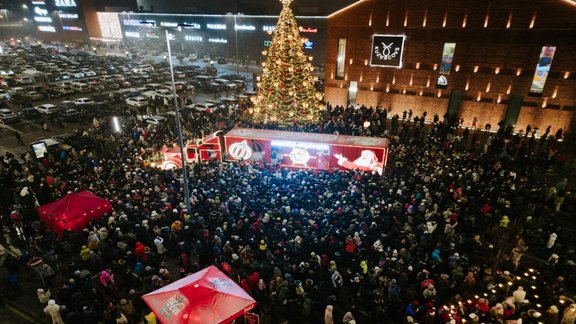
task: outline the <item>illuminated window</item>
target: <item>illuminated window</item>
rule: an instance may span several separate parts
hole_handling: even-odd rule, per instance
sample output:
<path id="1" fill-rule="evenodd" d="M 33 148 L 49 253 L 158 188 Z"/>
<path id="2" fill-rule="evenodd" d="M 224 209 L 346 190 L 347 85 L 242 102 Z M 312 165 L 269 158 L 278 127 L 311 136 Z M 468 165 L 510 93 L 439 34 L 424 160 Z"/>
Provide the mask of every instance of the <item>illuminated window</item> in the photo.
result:
<path id="1" fill-rule="evenodd" d="M 407 27 L 408 23 L 408 10 L 406 10 L 404 20 L 404 27 Z"/>
<path id="2" fill-rule="evenodd" d="M 535 10 L 532 16 L 530 21 L 529 28 L 532 29 L 534 27 L 537 15 L 537 10 Z"/>

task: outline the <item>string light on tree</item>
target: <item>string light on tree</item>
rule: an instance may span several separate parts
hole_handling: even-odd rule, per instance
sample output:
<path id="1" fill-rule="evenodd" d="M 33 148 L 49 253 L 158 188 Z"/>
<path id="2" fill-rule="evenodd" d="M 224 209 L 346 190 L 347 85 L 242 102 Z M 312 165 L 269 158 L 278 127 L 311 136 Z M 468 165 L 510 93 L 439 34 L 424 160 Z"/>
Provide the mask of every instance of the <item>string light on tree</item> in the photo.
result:
<path id="1" fill-rule="evenodd" d="M 263 63 L 263 73 L 258 84 L 258 93 L 254 100 L 256 108 L 253 117 L 256 122 L 261 123 L 274 122 L 281 125 L 292 125 L 296 123 L 308 123 L 315 122 L 318 118 L 320 110 L 324 107 L 320 102 L 322 95 L 316 91 L 315 84 L 316 78 L 312 73 L 314 69 L 311 63 L 313 57 L 304 55 L 303 45 L 307 40 L 300 36 L 300 29 L 290 8 L 291 0 L 279 0 L 284 4 L 274 32 L 271 46 L 261 53 L 266 57 Z"/>

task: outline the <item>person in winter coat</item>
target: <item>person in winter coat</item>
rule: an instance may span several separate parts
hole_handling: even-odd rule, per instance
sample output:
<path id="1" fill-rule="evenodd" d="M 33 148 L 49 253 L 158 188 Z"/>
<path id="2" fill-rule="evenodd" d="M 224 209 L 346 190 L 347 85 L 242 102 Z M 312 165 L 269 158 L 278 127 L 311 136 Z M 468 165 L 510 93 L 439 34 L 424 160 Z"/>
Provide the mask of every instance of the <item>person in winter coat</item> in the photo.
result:
<path id="1" fill-rule="evenodd" d="M 144 263 L 148 260 L 147 256 L 145 252 L 145 246 L 139 242 L 136 242 L 135 245 L 135 255 L 138 260 Z"/>
<path id="2" fill-rule="evenodd" d="M 88 262 L 91 258 L 91 250 L 85 245 L 83 245 L 81 250 L 80 253 L 81 259 L 86 262 Z"/>
<path id="3" fill-rule="evenodd" d="M 324 324 L 334 324 L 333 313 L 333 307 L 332 305 L 328 305 L 325 310 L 324 319 Z"/>
<path id="4" fill-rule="evenodd" d="M 52 324 L 64 324 L 64 322 L 60 314 L 60 306 L 56 304 L 55 300 L 52 299 L 48 301 L 48 305 L 44 308 L 44 313 L 50 315 L 52 320 Z"/>
<path id="5" fill-rule="evenodd" d="M 50 290 L 46 291 L 43 290 L 45 289 L 37 289 L 37 295 L 38 299 L 41 304 L 46 304 L 50 299 L 51 294 Z"/>
<path id="6" fill-rule="evenodd" d="M 157 236 L 154 240 L 154 242 L 156 246 L 158 255 L 162 256 L 167 250 L 164 246 L 163 244 L 164 240 L 161 236 Z"/>
<path id="7" fill-rule="evenodd" d="M 356 322 L 351 312 L 348 312 L 344 315 L 343 320 L 343 324 L 355 324 Z"/>
<path id="8" fill-rule="evenodd" d="M 121 299 L 119 304 L 118 309 L 129 318 L 133 317 L 135 313 L 135 311 L 132 300 L 127 299 Z"/>
<path id="9" fill-rule="evenodd" d="M 114 285 L 114 279 L 112 275 L 106 271 L 102 271 L 100 274 L 100 278 L 99 276 L 100 281 L 104 287 L 108 287 L 110 285 Z"/>

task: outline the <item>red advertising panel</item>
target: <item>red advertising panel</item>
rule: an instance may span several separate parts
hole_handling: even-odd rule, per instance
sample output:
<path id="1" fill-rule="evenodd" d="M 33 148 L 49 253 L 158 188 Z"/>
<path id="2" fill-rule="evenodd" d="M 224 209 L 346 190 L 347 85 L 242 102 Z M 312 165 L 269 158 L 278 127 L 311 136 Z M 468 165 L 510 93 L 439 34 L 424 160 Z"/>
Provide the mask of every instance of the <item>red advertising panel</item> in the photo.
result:
<path id="1" fill-rule="evenodd" d="M 367 137 L 327 134 L 295 132 L 257 129 L 236 128 L 224 135 L 227 160 L 242 161 L 265 162 L 277 166 L 298 168 L 329 169 L 335 168 L 377 172 L 381 174 L 387 162 L 388 142 L 386 138 Z"/>

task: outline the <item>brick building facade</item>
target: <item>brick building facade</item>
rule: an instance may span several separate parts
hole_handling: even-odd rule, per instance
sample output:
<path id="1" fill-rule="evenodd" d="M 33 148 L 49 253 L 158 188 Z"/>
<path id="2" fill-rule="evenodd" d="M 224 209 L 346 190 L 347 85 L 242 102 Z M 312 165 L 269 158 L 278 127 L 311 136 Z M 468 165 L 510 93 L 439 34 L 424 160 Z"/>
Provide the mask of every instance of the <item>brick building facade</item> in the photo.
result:
<path id="1" fill-rule="evenodd" d="M 417 116 L 426 110 L 429 117 L 436 113 L 441 116 L 448 112 L 458 119 L 463 118 L 465 126 L 471 126 L 472 119 L 477 118 L 479 127 L 489 123 L 495 126 L 501 119 L 521 130 L 529 125 L 543 129 L 551 124 L 553 133 L 559 128 L 574 130 L 576 102 L 576 4 L 568 0 L 517 0 L 495 1 L 476 0 L 462 1 L 438 0 L 362 0 L 329 16 L 326 56 L 325 100 L 334 105 L 343 105 L 349 102 L 349 88 L 352 81 L 357 83 L 356 103 L 371 106 L 391 107 L 394 114 L 411 108 Z M 371 66 L 372 38 L 374 34 L 405 35 L 402 64 L 401 68 Z M 537 97 L 528 95 L 543 46 L 555 46 L 556 50 L 542 95 Z M 447 89 L 437 89 L 436 84 L 445 43 L 456 43 Z M 343 66 L 337 71 L 338 54 L 344 53 Z M 345 38 L 345 47 L 339 46 Z"/>

